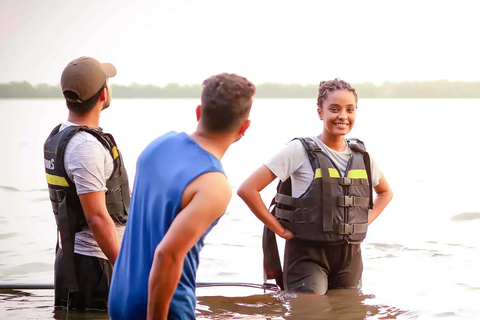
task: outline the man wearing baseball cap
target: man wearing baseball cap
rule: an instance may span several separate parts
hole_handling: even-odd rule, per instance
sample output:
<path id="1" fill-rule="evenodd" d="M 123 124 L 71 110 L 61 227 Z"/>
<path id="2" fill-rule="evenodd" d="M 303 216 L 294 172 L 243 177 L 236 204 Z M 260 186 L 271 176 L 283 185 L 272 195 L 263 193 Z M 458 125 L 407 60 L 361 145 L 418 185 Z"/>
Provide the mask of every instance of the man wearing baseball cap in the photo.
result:
<path id="1" fill-rule="evenodd" d="M 108 295 L 113 265 L 117 257 L 128 213 L 130 193 L 127 175 L 120 152 L 112 136 L 103 132 L 99 126 L 100 112 L 111 104 L 111 92 L 107 79 L 116 75 L 116 68 L 110 63 L 101 63 L 92 57 L 81 57 L 70 62 L 63 71 L 61 78 L 61 86 L 69 112 L 67 121 L 55 127 L 44 144 L 44 158 L 47 181 L 54 215 L 57 223 L 57 244 L 55 264 L 55 307 L 85 310 L 106 310 L 108 305 Z"/>

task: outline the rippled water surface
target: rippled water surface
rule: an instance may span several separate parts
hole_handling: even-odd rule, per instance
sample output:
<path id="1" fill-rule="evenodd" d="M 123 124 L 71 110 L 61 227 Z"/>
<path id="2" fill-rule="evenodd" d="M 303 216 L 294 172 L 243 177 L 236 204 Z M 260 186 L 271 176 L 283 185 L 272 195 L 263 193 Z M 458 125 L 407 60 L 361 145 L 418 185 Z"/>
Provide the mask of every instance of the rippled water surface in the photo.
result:
<path id="1" fill-rule="evenodd" d="M 372 225 L 363 246 L 364 270 L 361 290 L 332 290 L 325 296 L 306 296 L 234 286 L 198 288 L 197 319 L 480 319 L 480 245 L 477 237 L 480 226 L 480 214 L 476 143 L 479 134 L 476 126 L 460 121 L 454 111 L 461 107 L 472 120 L 480 117 L 480 100 L 405 100 L 360 100 L 354 131 L 349 136 L 361 138 L 384 172 L 394 192 L 394 199 L 383 213 Z M 55 241 L 55 228 L 44 177 L 42 146 L 51 129 L 66 118 L 67 112 L 61 100 L 0 100 L 0 150 L 0 283 L 52 283 Z M 251 114 L 252 124 L 245 137 L 228 151 L 222 162 L 235 190 L 248 175 L 293 137 L 319 134 L 322 127 L 315 112 L 315 100 L 256 100 Z M 235 194 L 225 215 L 207 238 L 197 279 L 202 282 L 262 283 L 261 224 Z M 114 135 L 125 158 L 127 169 L 133 182 L 136 159 L 145 146 L 157 136 L 171 130 L 192 132 L 196 125 L 194 112 L 198 100 L 114 100 L 111 107 L 102 113 L 101 126 Z M 105 313 L 78 313 L 53 310 L 53 290 L 0 290 L 0 319 L 109 319 Z M 261 193 L 266 203 L 270 201 L 275 191 L 274 184 Z"/>

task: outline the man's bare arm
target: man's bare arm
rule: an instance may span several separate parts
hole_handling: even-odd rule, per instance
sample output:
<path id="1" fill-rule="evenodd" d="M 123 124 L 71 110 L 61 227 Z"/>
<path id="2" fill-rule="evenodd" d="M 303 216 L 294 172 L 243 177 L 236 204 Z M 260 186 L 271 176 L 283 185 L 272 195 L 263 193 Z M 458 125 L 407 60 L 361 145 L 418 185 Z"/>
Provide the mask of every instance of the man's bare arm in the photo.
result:
<path id="1" fill-rule="evenodd" d="M 231 198 L 231 188 L 225 176 L 218 172 L 210 172 L 202 175 L 189 184 L 182 195 L 182 209 L 173 222 L 165 236 L 156 248 L 149 278 L 149 288 L 147 310 L 147 319 L 167 319 L 170 303 L 182 273 L 184 258 L 188 252 L 201 237 L 212 223 L 224 213 Z"/>
<path id="2" fill-rule="evenodd" d="M 92 232 L 94 238 L 103 252 L 112 264 L 114 264 L 119 253 L 120 245 L 114 223 L 108 212 L 106 205 L 105 195 L 104 191 L 95 192 L 78 195 L 88 224 L 88 225 Z"/>

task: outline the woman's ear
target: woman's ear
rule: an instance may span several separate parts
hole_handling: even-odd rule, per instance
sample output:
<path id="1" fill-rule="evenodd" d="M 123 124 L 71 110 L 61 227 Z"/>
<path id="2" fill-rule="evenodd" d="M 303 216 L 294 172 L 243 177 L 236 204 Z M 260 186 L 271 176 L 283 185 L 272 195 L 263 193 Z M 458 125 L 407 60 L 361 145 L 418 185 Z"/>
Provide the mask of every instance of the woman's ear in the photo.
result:
<path id="1" fill-rule="evenodd" d="M 317 112 L 319 116 L 320 120 L 323 120 L 323 116 L 321 107 L 319 105 L 317 108 Z"/>

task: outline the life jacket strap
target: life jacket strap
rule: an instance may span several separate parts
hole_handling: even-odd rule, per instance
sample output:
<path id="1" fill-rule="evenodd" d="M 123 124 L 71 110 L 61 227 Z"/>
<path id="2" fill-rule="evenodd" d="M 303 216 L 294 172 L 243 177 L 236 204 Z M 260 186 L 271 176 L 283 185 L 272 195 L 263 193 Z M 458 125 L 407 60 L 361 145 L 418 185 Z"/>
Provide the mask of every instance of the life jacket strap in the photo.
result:
<path id="1" fill-rule="evenodd" d="M 297 236 L 306 235 L 321 231 L 318 225 L 306 223 L 296 223 L 295 221 L 285 222 L 281 220 L 279 222 Z M 368 223 L 360 223 L 358 224 L 333 224 L 333 229 L 332 234 L 350 235 L 354 234 L 367 233 Z"/>
<path id="2" fill-rule="evenodd" d="M 317 198 L 296 198 L 286 195 L 278 193 L 275 196 L 275 203 L 294 207 L 313 207 L 317 206 L 322 202 Z"/>
<path id="3" fill-rule="evenodd" d="M 334 177 L 330 179 L 332 179 L 332 183 L 337 184 L 344 186 L 364 185 L 368 184 L 368 179 L 356 178 L 340 177 L 338 178 Z"/>
<path id="4" fill-rule="evenodd" d="M 276 218 L 281 219 L 292 222 L 296 222 L 313 223 L 315 222 L 315 217 L 316 217 L 318 213 L 314 211 L 296 212 L 288 210 L 283 209 L 275 208 L 275 216 Z"/>
<path id="5" fill-rule="evenodd" d="M 358 233 L 366 233 L 368 228 L 368 223 L 365 223 L 361 224 L 342 224 L 334 225 L 335 232 L 345 235 L 350 235 Z"/>
<path id="6" fill-rule="evenodd" d="M 373 187 L 372 183 L 371 166 L 371 160 L 369 154 L 366 150 L 365 145 L 362 140 L 356 139 L 348 139 L 347 141 L 351 149 L 362 154 L 365 166 L 365 168 L 367 172 L 368 181 L 370 186 L 370 197 L 369 208 L 372 209 L 373 207 Z"/>
<path id="7" fill-rule="evenodd" d="M 329 172 L 329 166 L 323 153 L 319 147 L 312 139 L 308 138 L 299 138 L 299 139 L 305 147 L 308 154 L 315 153 L 320 154 L 319 156 L 313 155 L 316 160 L 317 164 L 320 168 L 322 175 L 322 195 L 318 195 L 322 198 L 322 223 L 324 232 L 333 232 L 332 209 L 332 179 Z M 309 159 L 313 156 L 309 155 Z"/>
<path id="8" fill-rule="evenodd" d="M 278 247 L 276 241 L 275 233 L 265 226 L 264 227 L 262 242 L 262 247 L 264 255 L 263 259 L 264 277 L 264 283 L 267 283 L 267 279 L 275 279 L 276 284 L 284 291 L 283 277 L 283 273 L 281 265 L 279 256 Z"/>
<path id="9" fill-rule="evenodd" d="M 122 157 L 120 157 L 121 162 L 120 160 L 121 169 L 120 167 L 122 177 L 123 177 L 124 182 L 121 189 L 123 197 L 123 201 L 124 209 L 125 212 L 128 216 L 129 211 L 130 199 L 131 195 L 130 194 L 130 190 L 128 182 L 128 177 L 126 169 Z"/>
<path id="10" fill-rule="evenodd" d="M 69 214 L 67 209 L 66 200 L 66 192 L 63 190 L 56 190 L 57 194 L 57 199 L 62 199 L 58 205 L 58 229 L 60 232 L 60 236 L 62 243 L 62 248 L 64 259 L 64 276 L 69 292 L 75 292 L 79 290 L 76 278 L 74 258 L 75 224 L 75 214 Z"/>
<path id="11" fill-rule="evenodd" d="M 310 138 L 297 138 L 301 141 L 308 146 L 308 148 L 314 152 L 320 152 L 323 150 Z"/>
<path id="12" fill-rule="evenodd" d="M 341 207 L 346 207 L 363 206 L 368 207 L 370 203 L 370 198 L 361 197 L 347 196 L 340 196 L 342 197 L 338 197 L 338 205 Z"/>

